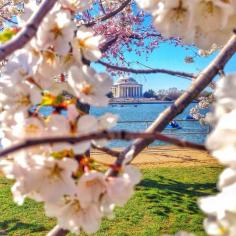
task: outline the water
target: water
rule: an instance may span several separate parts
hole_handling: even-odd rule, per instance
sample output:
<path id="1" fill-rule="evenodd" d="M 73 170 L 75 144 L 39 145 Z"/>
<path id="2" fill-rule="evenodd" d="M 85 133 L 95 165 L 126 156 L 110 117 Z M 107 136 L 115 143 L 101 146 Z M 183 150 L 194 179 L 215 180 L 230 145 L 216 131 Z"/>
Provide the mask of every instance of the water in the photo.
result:
<path id="1" fill-rule="evenodd" d="M 132 104 L 118 105 L 110 105 L 105 108 L 91 108 L 91 114 L 98 116 L 102 115 L 107 112 L 110 112 L 119 116 L 119 122 L 114 130 L 142 131 L 144 131 L 156 118 L 164 109 L 171 104 L 164 103 L 162 104 L 140 104 L 136 105 Z M 197 143 L 203 144 L 206 138 L 206 134 L 209 132 L 209 127 L 201 125 L 198 121 L 192 121 L 184 120 L 189 113 L 190 109 L 197 104 L 191 104 L 186 108 L 184 112 L 177 116 L 175 119 L 182 119 L 185 121 L 177 121 L 182 128 L 183 129 L 165 129 L 164 133 L 171 135 L 190 141 Z M 122 147 L 127 146 L 130 142 L 116 140 L 111 142 L 110 147 Z M 167 144 L 157 141 L 151 145 L 165 145 Z M 138 122 L 129 122 L 131 121 L 140 121 Z"/>

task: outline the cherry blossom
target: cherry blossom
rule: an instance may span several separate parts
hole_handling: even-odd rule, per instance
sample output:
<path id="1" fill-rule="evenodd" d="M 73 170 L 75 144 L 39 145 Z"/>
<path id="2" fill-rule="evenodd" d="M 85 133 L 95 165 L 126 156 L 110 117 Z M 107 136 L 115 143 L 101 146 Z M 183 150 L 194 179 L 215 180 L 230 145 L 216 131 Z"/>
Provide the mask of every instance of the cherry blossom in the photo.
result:
<path id="1" fill-rule="evenodd" d="M 95 36 L 93 31 L 90 29 L 83 26 L 81 26 L 77 31 L 76 38 L 73 39 L 72 44 L 73 50 L 73 54 L 78 62 L 81 63 L 82 57 L 83 57 L 90 61 L 95 61 L 101 58 L 102 55 L 99 48 L 99 44 L 100 44 L 102 39 L 100 35 Z"/>
<path id="2" fill-rule="evenodd" d="M 54 12 L 44 19 L 44 21 L 41 25 L 37 33 L 37 44 L 39 48 L 44 49 L 50 47 L 52 47 L 58 54 L 62 55 L 66 55 L 70 50 L 70 46 L 69 44 L 72 40 L 74 36 L 74 32 L 76 28 L 75 24 L 71 19 L 71 15 L 66 11 L 56 11 Z"/>
<path id="3" fill-rule="evenodd" d="M 0 165 L 2 170 L 8 178 L 15 179 L 16 181 L 12 188 L 13 195 L 15 200 L 18 204 L 23 204 L 25 196 L 31 198 L 37 201 L 42 201 L 53 202 L 65 194 L 67 194 L 74 191 L 75 186 L 72 178 L 72 174 L 76 169 L 77 165 L 76 161 L 66 158 L 61 160 L 57 160 L 51 157 L 45 157 L 41 155 L 25 156 L 26 155 L 17 156 L 14 160 L 4 161 L 6 160 L 0 161 Z"/>
<path id="4" fill-rule="evenodd" d="M 116 0 L 89 1 L 75 0 L 60 0 L 44 18 L 35 35 L 26 45 L 4 61 L 0 86 L 0 99 L 1 143 L 4 148 L 28 139 L 36 139 L 46 137 L 74 137 L 114 128 L 118 119 L 116 115 L 108 113 L 98 117 L 87 114 L 80 108 L 80 104 L 100 107 L 108 105 L 109 100 L 107 96 L 111 89 L 112 79 L 108 74 L 97 72 L 93 67 L 93 63 L 105 56 L 108 62 L 116 60 L 126 63 L 122 48 L 133 51 L 130 43 L 135 41 L 135 45 L 143 48 L 150 53 L 160 42 L 175 37 L 176 45 L 180 42 L 178 38 L 182 39 L 184 43 L 193 44 L 201 48 L 199 55 L 208 55 L 223 45 L 231 35 L 236 24 L 236 0 L 230 0 L 136 0 L 138 6 L 152 15 L 154 28 L 150 27 L 150 32 L 144 32 L 145 14 L 141 11 L 134 12 L 132 4 L 127 4 L 119 13 L 115 12 L 113 18 L 104 20 L 111 11 L 120 7 L 123 2 Z M 56 218 L 59 226 L 79 235 L 81 230 L 89 234 L 98 231 L 103 217 L 112 217 L 116 206 L 124 206 L 134 193 L 135 187 L 142 177 L 139 170 L 129 165 L 134 157 L 134 148 L 125 156 L 122 164 L 116 164 L 107 172 L 103 172 L 93 164 L 93 160 L 88 158 L 87 152 L 93 143 L 98 147 L 104 147 L 107 143 L 106 139 L 70 143 L 48 144 L 9 155 L 0 162 L 0 168 L 6 177 L 15 181 L 12 190 L 14 201 L 21 205 L 27 197 L 44 203 L 46 216 Z M 234 199 L 236 191 L 236 172 L 235 151 L 236 117 L 235 74 L 221 79 L 215 91 L 215 108 L 210 117 L 215 126 L 213 131 L 207 139 L 206 145 L 214 157 L 227 167 L 220 176 L 218 184 L 219 194 L 199 199 L 199 206 L 209 217 L 203 222 L 208 235 L 234 236 L 236 229 L 236 205 Z M 12 37 L 20 30 L 26 26 L 30 17 L 41 4 L 34 1 L 12 1 L 7 4 L 5 0 L 0 2 L 0 13 L 4 20 L 0 19 L 0 27 L 6 28 L 6 22 L 14 24 L 11 19 L 17 17 L 18 27 Z M 196 115 L 200 110 L 209 106 L 211 98 L 201 99 L 197 107 L 191 110 L 195 117 L 202 119 L 201 115 Z M 52 113 L 40 114 L 40 108 L 52 108 Z M 180 232 L 176 236 L 192 236 L 192 233 Z M 151 46 L 145 47 L 147 37 Z M 93 19 L 102 19 L 94 24 Z M 137 55 L 141 55 L 142 51 L 136 50 Z M 31 24 L 29 28 L 35 28 Z M 25 34 L 25 38 L 30 36 Z"/>
<path id="5" fill-rule="evenodd" d="M 77 67 L 72 67 L 69 72 L 68 82 L 74 92 L 75 96 L 79 98 L 81 102 L 91 104 L 89 105 L 98 106 L 104 106 L 108 105 L 108 101 L 109 101 L 108 97 L 106 96 L 108 91 L 110 90 L 112 85 L 112 81 L 108 75 L 104 73 L 97 73 L 91 68 L 85 65 L 80 69 L 76 68 Z"/>

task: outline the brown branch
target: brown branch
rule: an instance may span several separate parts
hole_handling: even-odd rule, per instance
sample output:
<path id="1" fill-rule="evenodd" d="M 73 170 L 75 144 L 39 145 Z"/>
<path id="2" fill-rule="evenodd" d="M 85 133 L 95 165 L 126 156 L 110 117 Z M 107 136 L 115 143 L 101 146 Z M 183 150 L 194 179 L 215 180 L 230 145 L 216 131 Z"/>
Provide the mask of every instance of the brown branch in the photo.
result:
<path id="1" fill-rule="evenodd" d="M 164 69 L 134 69 L 125 67 L 121 67 L 113 65 L 111 65 L 107 63 L 100 60 L 95 63 L 98 63 L 109 68 L 114 70 L 121 71 L 129 73 L 140 74 L 149 74 L 160 73 L 167 74 L 175 76 L 183 77 L 188 78 L 195 78 L 197 77 L 193 74 L 184 72 L 175 71 Z"/>
<path id="2" fill-rule="evenodd" d="M 228 42 L 223 48 L 215 59 L 209 64 L 207 68 L 205 68 L 193 82 L 190 88 L 177 99 L 170 107 L 163 111 L 153 123 L 146 131 L 150 133 L 155 132 L 162 132 L 167 125 L 172 120 L 186 108 L 192 101 L 196 97 L 204 90 L 218 73 L 223 70 L 223 69 L 226 64 L 236 52 L 236 35 L 233 35 Z M 150 139 L 139 139 L 135 140 L 132 144 L 125 149 L 117 159 L 115 163 L 117 165 L 122 165 L 126 155 L 131 149 L 134 151 L 134 157 L 138 155 L 144 148 L 154 141 L 154 139 Z M 110 175 L 117 175 L 114 171 L 110 170 Z"/>
<path id="3" fill-rule="evenodd" d="M 105 153 L 111 156 L 115 157 L 119 157 L 120 153 L 119 151 L 116 151 L 106 147 L 99 147 L 93 144 L 92 146 L 93 148 Z"/>
<path id="4" fill-rule="evenodd" d="M 206 150 L 205 146 L 199 144 L 177 139 L 179 138 L 172 137 L 156 132 L 149 133 L 145 132 L 130 132 L 120 130 L 122 131 L 104 131 L 92 133 L 75 137 L 67 136 L 69 137 L 58 137 L 40 138 L 28 139 L 18 144 L 12 146 L 1 151 L 0 152 L 0 157 L 5 156 L 22 149 L 26 149 L 34 146 L 50 144 L 55 143 L 70 143 L 72 144 L 87 141 L 92 139 L 95 140 L 104 139 L 111 140 L 115 139 L 126 140 L 131 140 L 137 138 L 149 139 L 158 140 L 169 143 L 173 144 L 180 147 L 187 147 L 200 150 Z"/>
<path id="5" fill-rule="evenodd" d="M 104 15 L 105 13 L 106 15 L 106 12 L 102 2 L 102 0 L 99 0 L 99 5 Z"/>
<path id="6" fill-rule="evenodd" d="M 111 47 L 112 47 L 113 44 L 116 43 L 116 42 L 118 39 L 119 38 L 118 35 L 115 35 L 114 37 L 101 44 L 99 47 L 101 52 L 104 53 Z"/>
<path id="7" fill-rule="evenodd" d="M 93 21 L 83 24 L 88 27 L 92 27 L 93 26 L 99 22 L 105 21 L 113 17 L 123 10 L 131 1 L 132 0 L 127 0 L 123 2 L 116 10 L 112 11 L 109 13 L 103 16 L 93 20 Z"/>
<path id="8" fill-rule="evenodd" d="M 8 42 L 1 46 L 0 47 L 0 61 L 4 59 L 12 53 L 18 49 L 19 49 L 25 46 L 25 44 L 29 42 L 36 34 L 38 28 L 44 18 L 47 14 L 53 7 L 57 0 L 45 0 L 40 6 L 37 12 L 34 14 L 32 16 L 29 20 L 24 28 L 12 39 Z"/>

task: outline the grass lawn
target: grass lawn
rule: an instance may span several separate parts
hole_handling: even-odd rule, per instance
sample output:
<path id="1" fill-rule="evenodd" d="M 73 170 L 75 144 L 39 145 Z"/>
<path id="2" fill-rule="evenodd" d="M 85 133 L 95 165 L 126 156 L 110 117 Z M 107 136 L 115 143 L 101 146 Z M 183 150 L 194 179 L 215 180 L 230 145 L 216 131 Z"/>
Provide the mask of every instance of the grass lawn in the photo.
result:
<path id="1" fill-rule="evenodd" d="M 216 191 L 215 185 L 217 177 L 223 168 L 206 166 L 204 167 L 185 167 L 167 168 L 143 169 L 143 180 L 137 187 L 137 191 L 133 197 L 124 208 L 117 208 L 115 212 L 117 217 L 113 220 L 104 220 L 100 230 L 96 236 L 156 236 L 168 233 L 172 234 L 180 230 L 195 232 L 196 235 L 205 235 L 202 228 L 202 223 L 203 217 L 196 204 L 196 198 L 207 195 Z M 55 222 L 53 219 L 49 219 L 44 216 L 42 204 L 37 204 L 33 201 L 27 200 L 23 206 L 16 206 L 12 201 L 10 190 L 10 182 L 4 178 L 0 178 L 0 235 L 12 235 L 16 236 L 37 235 L 45 235 L 48 230 L 54 226 Z"/>

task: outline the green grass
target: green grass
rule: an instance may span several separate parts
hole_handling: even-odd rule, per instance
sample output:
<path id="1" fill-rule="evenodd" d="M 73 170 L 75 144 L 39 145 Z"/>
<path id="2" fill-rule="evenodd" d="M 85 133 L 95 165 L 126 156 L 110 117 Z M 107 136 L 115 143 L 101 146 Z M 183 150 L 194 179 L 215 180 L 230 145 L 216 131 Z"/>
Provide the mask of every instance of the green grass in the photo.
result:
<path id="1" fill-rule="evenodd" d="M 100 230 L 95 236 L 156 236 L 168 233 L 172 234 L 180 230 L 191 231 L 200 236 L 205 235 L 202 228 L 202 224 L 203 216 L 195 203 L 198 197 L 207 195 L 216 191 L 215 185 L 217 177 L 221 170 L 221 167 L 186 167 L 182 168 L 178 168 L 165 168 L 149 169 L 143 170 L 143 180 L 137 187 L 137 191 L 133 197 L 124 208 L 119 208 L 115 210 L 116 218 L 113 220 L 104 220 Z M 49 219 L 44 216 L 42 205 L 28 199 L 24 205 L 20 207 L 15 205 L 12 201 L 10 190 L 10 182 L 4 178 L 0 178 L 0 235 L 18 236 L 27 235 L 45 235 L 48 230 L 54 226 L 55 222 L 53 219 Z"/>

